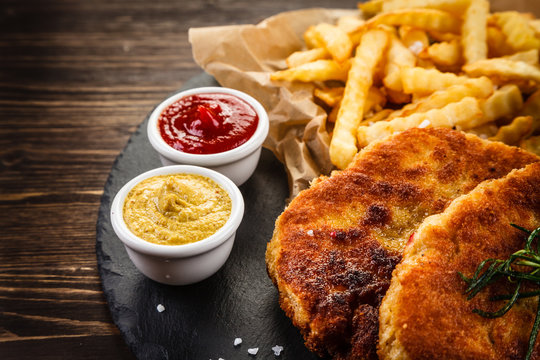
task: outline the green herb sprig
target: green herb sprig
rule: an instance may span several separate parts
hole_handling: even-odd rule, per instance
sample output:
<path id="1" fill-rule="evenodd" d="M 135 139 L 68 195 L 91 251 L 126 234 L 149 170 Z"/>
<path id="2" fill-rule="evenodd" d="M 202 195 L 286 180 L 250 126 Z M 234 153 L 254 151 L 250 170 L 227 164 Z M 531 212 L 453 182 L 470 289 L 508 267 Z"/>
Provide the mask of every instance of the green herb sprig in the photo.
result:
<path id="1" fill-rule="evenodd" d="M 507 313 L 517 300 L 530 297 L 538 297 L 537 311 L 533 327 L 529 338 L 528 349 L 525 360 L 529 360 L 531 356 L 540 327 L 540 290 L 529 292 L 520 292 L 523 283 L 528 282 L 540 286 L 540 253 L 539 249 L 540 231 L 540 227 L 532 231 L 526 229 L 514 224 L 510 224 L 514 227 L 528 234 L 528 237 L 524 249 L 514 252 L 507 260 L 493 259 L 493 258 L 482 261 L 471 278 L 466 277 L 461 273 L 458 274 L 469 285 L 464 293 L 468 294 L 467 300 L 471 300 L 483 289 L 490 284 L 502 277 L 506 277 L 507 281 L 515 286 L 513 293 L 494 296 L 489 299 L 493 301 L 506 300 L 506 303 L 498 310 L 494 312 L 488 312 L 478 309 L 474 309 L 473 312 L 487 318 L 495 318 L 500 317 Z M 516 267 L 527 267 L 519 269 Z"/>

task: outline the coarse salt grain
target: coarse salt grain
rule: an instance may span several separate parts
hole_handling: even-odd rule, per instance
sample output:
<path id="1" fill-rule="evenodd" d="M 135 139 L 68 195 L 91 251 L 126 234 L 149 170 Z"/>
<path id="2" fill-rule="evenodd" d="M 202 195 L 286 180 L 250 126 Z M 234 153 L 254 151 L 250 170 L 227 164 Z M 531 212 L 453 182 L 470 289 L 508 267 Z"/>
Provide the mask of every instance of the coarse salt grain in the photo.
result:
<path id="1" fill-rule="evenodd" d="M 234 341 L 234 346 L 237 346 L 241 344 L 242 343 L 242 339 L 240 338 L 235 338 Z"/>
<path id="2" fill-rule="evenodd" d="M 275 356 L 280 356 L 281 351 L 283 351 L 283 346 L 277 345 L 273 347 L 272 348 L 272 349 L 274 353 Z"/>
<path id="3" fill-rule="evenodd" d="M 259 348 L 250 348 L 247 350 L 248 354 L 252 355 L 256 355 L 258 352 Z"/>
<path id="4" fill-rule="evenodd" d="M 418 55 L 424 48 L 424 44 L 420 41 L 415 41 L 409 46 L 409 50 L 415 54 L 416 55 Z"/>
<path id="5" fill-rule="evenodd" d="M 157 307 L 157 311 L 161 313 L 162 312 L 166 309 L 165 308 L 162 304 L 158 304 Z"/>
<path id="6" fill-rule="evenodd" d="M 430 121 L 426 119 L 427 120 L 422 121 L 418 126 L 418 128 L 425 128 L 432 124 L 431 123 Z"/>
<path id="7" fill-rule="evenodd" d="M 310 236 L 314 236 L 314 234 L 313 229 L 312 231 L 311 229 L 307 231 L 307 234 Z"/>

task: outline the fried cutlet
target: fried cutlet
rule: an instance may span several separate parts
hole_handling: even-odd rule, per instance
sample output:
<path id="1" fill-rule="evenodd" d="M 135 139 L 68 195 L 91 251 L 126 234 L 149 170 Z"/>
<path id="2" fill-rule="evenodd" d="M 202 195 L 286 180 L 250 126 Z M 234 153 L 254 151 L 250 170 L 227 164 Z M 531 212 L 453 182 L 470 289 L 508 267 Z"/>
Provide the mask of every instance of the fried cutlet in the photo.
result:
<path id="1" fill-rule="evenodd" d="M 381 359 L 494 359 L 524 359 L 529 336 L 534 320 L 538 301 L 536 297 L 520 300 L 501 318 L 487 319 L 471 311 L 476 308 L 492 312 L 504 306 L 505 301 L 490 301 L 491 296 L 512 293 L 515 285 L 509 287 L 506 282 L 497 282 L 486 288 L 471 300 L 467 301 L 465 291 L 467 284 L 459 277 L 459 272 L 470 278 L 482 261 L 489 258 L 506 259 L 514 252 L 524 248 L 527 235 L 509 224 L 515 224 L 531 230 L 540 226 L 540 162 L 515 171 L 504 178 L 485 182 L 466 195 L 457 199 L 442 213 L 426 219 L 405 249 L 402 262 L 395 269 L 390 287 L 380 307 L 380 345 L 379 354 Z M 540 342 L 537 340 L 532 359 L 540 359 Z"/>
<path id="2" fill-rule="evenodd" d="M 390 283 L 392 271 L 401 259 L 403 249 L 409 237 L 427 216 L 442 212 L 455 198 L 470 191 L 484 180 L 503 177 L 512 170 L 540 160 L 538 157 L 514 147 L 482 140 L 475 136 L 447 129 L 421 129 L 415 128 L 390 136 L 363 149 L 348 168 L 314 181 L 311 187 L 301 192 L 277 219 L 273 236 L 267 247 L 266 260 L 269 275 L 279 290 L 280 305 L 295 326 L 299 328 L 309 349 L 322 356 L 329 355 L 335 359 L 377 359 L 377 354 L 379 305 Z"/>

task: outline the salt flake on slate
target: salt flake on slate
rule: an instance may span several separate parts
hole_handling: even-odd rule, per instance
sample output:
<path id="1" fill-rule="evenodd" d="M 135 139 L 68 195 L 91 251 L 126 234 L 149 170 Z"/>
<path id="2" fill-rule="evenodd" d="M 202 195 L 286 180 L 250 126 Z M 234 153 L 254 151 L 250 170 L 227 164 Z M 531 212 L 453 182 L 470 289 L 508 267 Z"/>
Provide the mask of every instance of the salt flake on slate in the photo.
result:
<path id="1" fill-rule="evenodd" d="M 237 346 L 241 344 L 242 343 L 242 339 L 240 338 L 235 338 L 234 341 L 234 346 Z"/>
<path id="2" fill-rule="evenodd" d="M 259 348 L 251 348 L 247 350 L 248 354 L 252 355 L 256 355 L 258 352 Z"/>
<path id="3" fill-rule="evenodd" d="M 157 311 L 161 313 L 161 312 L 165 311 L 165 308 L 162 304 L 158 304 L 157 307 Z"/>
<path id="4" fill-rule="evenodd" d="M 283 351 L 283 346 L 277 345 L 273 347 L 272 348 L 272 349 L 274 353 L 275 356 L 280 356 L 281 351 Z"/>

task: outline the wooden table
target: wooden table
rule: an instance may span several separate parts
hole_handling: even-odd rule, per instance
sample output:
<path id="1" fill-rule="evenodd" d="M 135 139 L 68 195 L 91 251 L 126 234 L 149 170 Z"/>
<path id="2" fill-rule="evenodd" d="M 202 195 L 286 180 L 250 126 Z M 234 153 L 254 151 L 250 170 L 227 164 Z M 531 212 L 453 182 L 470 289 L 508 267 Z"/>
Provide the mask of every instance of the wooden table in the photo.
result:
<path id="1" fill-rule="evenodd" d="M 319 6 L 354 8 L 357 1 L 289 0 L 256 1 L 240 0 L 206 0 L 198 1 L 176 0 L 0 0 L 0 340 L 0 359 L 133 359 L 112 319 L 102 292 L 95 256 L 95 226 L 103 187 L 114 160 L 136 127 L 153 107 L 169 93 L 181 87 L 184 82 L 201 71 L 192 59 L 187 33 L 188 28 L 211 25 L 254 23 L 282 11 Z"/>

